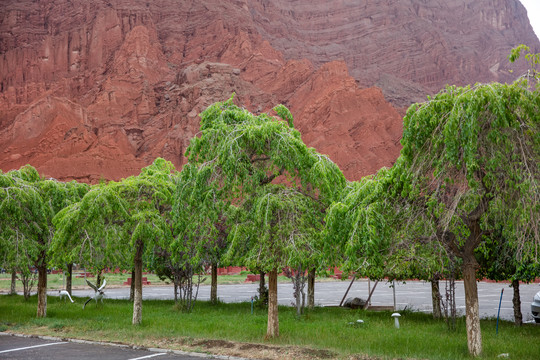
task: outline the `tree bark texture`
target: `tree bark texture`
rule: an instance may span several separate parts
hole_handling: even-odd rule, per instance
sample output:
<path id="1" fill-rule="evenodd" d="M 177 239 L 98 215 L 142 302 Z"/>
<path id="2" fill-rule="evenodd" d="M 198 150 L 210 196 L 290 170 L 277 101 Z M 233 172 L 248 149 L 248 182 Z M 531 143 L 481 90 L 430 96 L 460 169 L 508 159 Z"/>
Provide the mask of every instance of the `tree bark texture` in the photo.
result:
<path id="1" fill-rule="evenodd" d="M 277 291 L 277 270 L 275 269 L 269 272 L 268 287 L 269 292 L 268 295 L 268 320 L 267 333 L 266 338 L 274 338 L 279 336 L 278 306 Z"/>
<path id="2" fill-rule="evenodd" d="M 308 303 L 307 305 L 309 309 L 313 309 L 315 305 L 315 295 L 314 297 L 315 289 L 314 290 L 315 282 L 315 269 L 311 269 L 308 273 L 308 289 L 307 291 Z"/>
<path id="3" fill-rule="evenodd" d="M 135 282 L 135 270 L 132 270 L 131 274 L 131 278 L 132 280 L 130 286 L 130 301 L 134 301 Z"/>
<path id="4" fill-rule="evenodd" d="M 514 315 L 515 323 L 517 326 L 521 326 L 522 324 L 521 301 L 520 300 L 519 281 L 520 280 L 513 280 L 512 282 L 513 294 L 513 301 Z"/>
<path id="5" fill-rule="evenodd" d="M 15 295 L 16 293 L 16 283 L 17 277 L 16 272 L 14 269 L 11 274 L 11 284 L 10 293 L 11 295 Z"/>
<path id="6" fill-rule="evenodd" d="M 217 264 L 212 264 L 211 267 L 211 286 L 210 299 L 211 303 L 216 304 L 218 299 L 217 298 Z"/>
<path id="7" fill-rule="evenodd" d="M 67 268 L 66 285 L 66 290 L 70 295 L 71 297 L 72 293 L 72 282 L 73 264 L 71 263 L 69 264 L 67 264 Z"/>
<path id="8" fill-rule="evenodd" d="M 41 264 L 43 265 L 38 266 L 38 287 L 37 291 L 38 295 L 37 318 L 42 318 L 46 317 L 47 307 L 47 268 L 45 264 Z"/>
<path id="9" fill-rule="evenodd" d="M 479 309 L 478 294 L 476 278 L 476 268 L 475 263 L 469 259 L 464 259 L 463 270 L 463 276 L 465 295 L 466 317 L 467 340 L 469 353 L 473 356 L 479 356 L 482 352 L 482 341 L 480 324 Z M 474 257 L 474 254 L 469 255 Z"/>
<path id="10" fill-rule="evenodd" d="M 441 304 L 441 300 L 442 298 L 440 292 L 439 282 L 438 278 L 435 278 L 431 279 L 432 298 L 433 312 L 433 317 L 434 319 L 438 319 L 442 318 Z"/>
<path id="11" fill-rule="evenodd" d="M 142 320 L 142 263 L 143 243 L 139 240 L 137 243 L 136 253 L 134 259 L 134 269 L 135 277 L 131 279 L 134 284 L 133 316 L 132 324 L 135 325 L 141 324 Z"/>

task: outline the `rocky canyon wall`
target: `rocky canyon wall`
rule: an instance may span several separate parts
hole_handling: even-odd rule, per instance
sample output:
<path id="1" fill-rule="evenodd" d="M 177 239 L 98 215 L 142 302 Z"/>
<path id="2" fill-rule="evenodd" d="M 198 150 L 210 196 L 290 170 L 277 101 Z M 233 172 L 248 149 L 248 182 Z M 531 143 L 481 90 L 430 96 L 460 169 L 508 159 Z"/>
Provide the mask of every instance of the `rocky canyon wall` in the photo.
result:
<path id="1" fill-rule="evenodd" d="M 213 0 L 191 1 L 159 0 L 21 0 L 3 2 L 0 12 L 0 170 L 7 171 L 29 163 L 47 177 L 94 182 L 104 179 L 115 180 L 135 174 L 159 156 L 172 161 L 179 168 L 184 162 L 183 154 L 191 138 L 198 133 L 198 114 L 213 102 L 226 100 L 234 91 L 237 103 L 256 113 L 268 111 L 279 102 L 290 108 L 305 142 L 336 161 L 350 180 L 357 179 L 393 162 L 398 157 L 401 132 L 401 118 L 397 110 L 448 83 L 500 80 L 510 78 L 503 58 L 517 42 L 538 46 L 528 22 L 523 23 L 524 10 L 517 1 L 424 1 L 420 0 L 378 1 L 369 6 L 367 1 L 335 2 L 311 1 Z M 455 24 L 457 15 L 463 16 L 467 24 L 476 24 L 475 33 Z"/>

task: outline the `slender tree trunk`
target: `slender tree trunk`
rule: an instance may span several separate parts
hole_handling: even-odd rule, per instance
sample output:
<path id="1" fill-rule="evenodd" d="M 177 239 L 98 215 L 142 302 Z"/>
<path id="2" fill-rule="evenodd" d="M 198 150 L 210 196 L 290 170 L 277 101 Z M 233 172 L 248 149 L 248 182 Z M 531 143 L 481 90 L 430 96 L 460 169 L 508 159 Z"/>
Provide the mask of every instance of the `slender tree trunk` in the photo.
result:
<path id="1" fill-rule="evenodd" d="M 294 276 L 294 281 L 296 304 L 296 315 L 299 319 L 302 314 L 302 298 L 301 283 L 300 285 L 302 273 L 301 275 L 300 273 L 301 267 L 300 268 L 296 270 L 296 274 Z"/>
<path id="2" fill-rule="evenodd" d="M 278 308 L 277 297 L 277 270 L 275 269 L 269 272 L 269 278 L 268 285 L 269 289 L 268 298 L 268 318 L 267 333 L 266 338 L 274 338 L 279 336 Z"/>
<path id="3" fill-rule="evenodd" d="M 476 263 L 474 259 L 474 253 L 464 256 L 463 271 L 463 276 L 465 295 L 466 317 L 467 339 L 469 353 L 474 356 L 479 356 L 482 351 L 482 341 L 480 324 L 479 309 L 478 295 L 476 277 Z"/>
<path id="4" fill-rule="evenodd" d="M 259 299 L 261 299 L 261 300 L 266 296 L 265 293 L 264 288 L 265 290 L 265 273 L 261 271 L 259 274 L 260 275 L 259 286 Z"/>
<path id="5" fill-rule="evenodd" d="M 514 280 L 512 281 L 513 293 L 513 301 L 514 313 L 515 323 L 517 326 L 521 326 L 522 324 L 521 301 L 520 300 L 519 281 L 520 280 Z"/>
<path id="6" fill-rule="evenodd" d="M 72 293 L 72 279 L 73 267 L 73 263 L 69 263 L 68 265 L 67 263 L 67 267 L 66 286 L 66 290 L 70 295 L 71 297 Z"/>
<path id="7" fill-rule="evenodd" d="M 314 295 L 315 291 L 315 269 L 311 269 L 308 273 L 308 288 L 307 292 L 308 302 L 308 307 L 309 309 L 313 309 L 315 305 Z"/>
<path id="8" fill-rule="evenodd" d="M 98 289 L 101 285 L 101 271 L 100 269 L 97 273 L 96 280 L 96 286 Z"/>
<path id="9" fill-rule="evenodd" d="M 134 269 L 135 277 L 131 279 L 134 284 L 133 318 L 132 324 L 135 325 L 141 324 L 142 320 L 142 263 L 143 243 L 139 240 L 137 243 L 136 253 L 134 259 Z"/>
<path id="10" fill-rule="evenodd" d="M 210 299 L 211 303 L 216 304 L 217 304 L 217 264 L 212 263 L 211 268 L 211 286 Z"/>
<path id="11" fill-rule="evenodd" d="M 438 319 L 442 318 L 441 304 L 441 300 L 442 298 L 440 292 L 439 282 L 438 277 L 434 277 L 431 281 L 432 297 L 433 313 L 433 317 L 434 319 Z"/>
<path id="12" fill-rule="evenodd" d="M 178 304 L 178 287 L 179 289 L 178 283 L 178 279 L 176 275 L 174 275 L 174 281 L 173 279 L 174 287 L 174 300 L 175 304 Z"/>
<path id="13" fill-rule="evenodd" d="M 17 278 L 16 271 L 14 270 L 12 270 L 11 277 L 11 284 L 10 293 L 11 295 L 15 295 L 16 293 L 16 282 Z"/>
<path id="14" fill-rule="evenodd" d="M 135 270 L 133 269 L 131 273 L 131 277 L 130 292 L 130 301 L 134 301 L 135 283 Z"/>
<path id="15" fill-rule="evenodd" d="M 37 288 L 38 298 L 37 317 L 42 318 L 46 317 L 47 307 L 47 269 L 46 264 L 41 264 L 38 268 L 38 290 Z M 41 262 L 44 263 L 44 261 Z"/>

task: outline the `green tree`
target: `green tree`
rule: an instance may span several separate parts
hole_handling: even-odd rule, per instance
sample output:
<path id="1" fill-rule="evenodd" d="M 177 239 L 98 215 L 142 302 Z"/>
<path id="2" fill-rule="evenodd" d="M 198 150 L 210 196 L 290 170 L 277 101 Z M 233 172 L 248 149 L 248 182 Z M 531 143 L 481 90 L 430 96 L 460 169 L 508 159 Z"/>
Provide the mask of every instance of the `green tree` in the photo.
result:
<path id="1" fill-rule="evenodd" d="M 513 292 L 514 322 L 519 327 L 522 323 L 521 303 L 520 294 L 520 282 L 528 283 L 534 281 L 540 274 L 540 264 L 530 259 L 523 261 L 523 258 L 516 253 L 517 251 L 513 243 L 504 238 L 500 228 L 495 227 L 493 234 L 483 242 L 476 253 L 480 265 L 479 278 L 486 278 L 498 281 L 511 280 L 511 285 Z"/>
<path id="2" fill-rule="evenodd" d="M 299 132 L 293 128 L 293 120 L 289 111 L 283 106 L 276 107 L 276 112 L 280 115 L 282 121 L 265 114 L 256 116 L 234 105 L 231 98 L 226 102 L 213 104 L 201 114 L 201 136 L 192 140 L 186 154 L 190 163 L 198 167 L 197 183 L 203 188 L 211 188 L 214 196 L 238 209 L 229 234 L 233 247 L 228 251 L 235 254 L 234 258 L 246 261 L 258 268 L 262 265 L 269 273 L 269 304 L 267 337 L 276 337 L 279 333 L 277 310 L 277 277 L 278 269 L 288 262 L 286 255 L 278 256 L 279 251 L 271 245 L 288 231 L 291 237 L 300 241 L 301 237 L 295 235 L 295 226 L 306 219 L 299 216 L 291 221 L 277 221 L 277 215 L 290 198 L 301 199 L 312 199 L 323 212 L 331 201 L 335 199 L 345 184 L 345 179 L 338 167 L 325 156 L 306 146 L 302 141 Z M 260 228 L 248 225 L 254 220 L 253 215 L 246 209 L 258 209 L 258 214 L 263 214 L 263 203 L 268 204 L 267 218 Z M 256 245 L 261 247 L 260 264 L 256 264 L 255 258 L 247 247 L 250 240 L 255 241 L 258 234 L 261 238 Z M 242 233 L 247 237 L 243 240 L 238 233 Z M 305 206 L 307 200 L 300 203 Z"/>
<path id="3" fill-rule="evenodd" d="M 422 223 L 415 223 L 410 207 L 395 207 L 395 200 L 388 197 L 387 191 L 396 170 L 383 168 L 376 174 L 348 184 L 338 202 L 333 203 L 327 212 L 323 254 L 327 266 L 342 266 L 343 270 L 366 276 L 373 280 L 387 279 L 392 280 L 400 280 L 416 278 L 432 282 L 434 317 L 441 317 L 440 304 L 441 297 L 438 288 L 438 279 L 445 270 L 445 265 L 448 260 L 444 249 L 436 243 L 422 239 L 420 235 L 416 238 L 412 237 L 412 233 L 422 233 Z M 407 229 L 402 231 L 397 229 Z"/>
<path id="4" fill-rule="evenodd" d="M 287 267 L 302 273 L 314 266 L 320 250 L 316 246 L 323 229 L 324 209 L 320 202 L 304 194 L 296 189 L 277 184 L 269 184 L 258 189 L 254 195 L 242 203 L 233 219 L 234 223 L 229 236 L 231 244 L 227 255 L 229 259 L 234 259 L 251 269 L 256 269 L 269 274 L 269 316 L 275 312 L 275 318 L 269 318 L 269 328 L 273 321 L 277 323 L 277 275 L 280 269 Z M 296 284 L 297 288 L 295 292 L 298 317 L 301 313 L 302 305 L 300 284 Z M 277 333 L 267 335 L 277 337 Z"/>
<path id="5" fill-rule="evenodd" d="M 460 259 L 465 291 L 467 336 L 469 352 L 476 357 L 482 352 L 481 334 L 479 317 L 476 272 L 479 267 L 475 252 L 485 240 L 492 236 L 496 225 L 503 229 L 502 236 L 516 248 L 519 261 L 538 261 L 540 198 L 538 186 L 540 175 L 540 150 L 539 125 L 540 97 L 537 91 L 530 91 L 520 83 L 505 85 L 494 83 L 463 88 L 449 87 L 424 104 L 416 104 L 410 107 L 404 120 L 403 148 L 387 182 L 386 192 L 396 210 L 406 209 L 417 230 L 409 232 L 399 231 L 402 237 L 430 239 L 443 245 L 451 256 Z"/>
<path id="6" fill-rule="evenodd" d="M 86 190 L 86 186 L 75 182 L 65 183 L 57 181 L 53 179 L 43 180 L 34 167 L 27 165 L 20 169 L 0 174 L 0 237 L 3 241 L 3 251 L 11 266 L 15 266 L 20 270 L 26 272 L 29 267 L 35 266 L 38 273 L 38 298 L 37 317 L 46 317 L 47 305 L 47 271 L 48 261 L 47 252 L 54 234 L 54 229 L 52 223 L 53 216 L 64 207 L 79 199 Z"/>
<path id="7" fill-rule="evenodd" d="M 227 241 L 228 229 L 227 219 L 230 205 L 219 197 L 212 186 L 207 186 L 210 173 L 207 168 L 205 174 L 199 173 L 199 169 L 192 164 L 188 163 L 183 168 L 176 180 L 176 187 L 173 204 L 173 217 L 175 241 L 172 245 L 173 253 L 173 259 L 178 265 L 199 268 L 211 268 L 211 286 L 210 301 L 217 304 L 217 268 L 222 262 L 222 257 L 228 245 Z M 189 305 L 185 310 L 190 310 Z"/>
<path id="8" fill-rule="evenodd" d="M 145 251 L 149 254 L 156 244 L 166 249 L 172 238 L 169 220 L 174 188 L 173 178 L 175 170 L 171 163 L 158 158 L 153 164 L 143 169 L 140 175 L 130 177 L 119 182 L 111 182 L 93 187 L 79 202 L 62 210 L 54 219 L 57 230 L 51 252 L 59 257 L 61 262 L 77 261 L 86 264 L 102 266 L 112 264 L 134 268 L 135 278 L 134 307 L 132 324 L 142 323 L 142 280 L 143 258 Z"/>
<path id="9" fill-rule="evenodd" d="M 540 64 L 540 53 L 533 53 L 529 47 L 523 44 L 522 44 L 511 50 L 508 60 L 513 63 L 523 56 L 528 63 L 530 68 L 526 74 L 521 75 L 519 80 L 523 81 L 527 87 L 540 89 L 540 70 L 537 68 Z"/>

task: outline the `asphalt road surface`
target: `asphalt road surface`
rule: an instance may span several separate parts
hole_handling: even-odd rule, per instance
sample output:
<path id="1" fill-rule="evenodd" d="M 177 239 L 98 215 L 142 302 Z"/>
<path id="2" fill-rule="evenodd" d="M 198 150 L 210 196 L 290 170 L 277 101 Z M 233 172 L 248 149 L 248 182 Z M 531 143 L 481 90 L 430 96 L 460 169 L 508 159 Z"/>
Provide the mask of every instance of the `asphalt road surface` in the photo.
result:
<path id="1" fill-rule="evenodd" d="M 39 360 L 47 359 L 64 360 L 70 359 L 85 360 L 96 359 L 119 360 L 140 360 L 144 359 L 161 360 L 201 360 L 201 358 L 216 358 L 203 354 L 179 354 L 164 352 L 157 349 L 153 350 L 154 351 L 133 349 L 125 346 L 120 346 L 102 345 L 94 343 L 71 341 L 64 341 L 56 339 L 45 339 L 29 337 L 20 337 L 7 335 L 4 333 L 0 333 L 0 359 L 6 360 L 10 359 Z"/>
<path id="2" fill-rule="evenodd" d="M 496 318 L 502 289 L 504 290 L 500 312 L 501 319 L 513 321 L 513 307 L 512 303 L 513 289 L 506 283 L 497 283 L 479 282 L 478 287 L 480 314 L 482 318 Z M 397 310 L 409 309 L 417 311 L 432 312 L 431 289 L 430 284 L 422 281 L 407 281 L 406 283 L 396 282 L 395 293 Z M 351 282 L 347 281 L 317 282 L 315 286 L 315 300 L 317 305 L 324 306 L 338 306 Z M 218 297 L 225 302 L 249 302 L 252 296 L 257 294 L 258 282 L 234 285 L 218 285 Z M 393 290 L 389 282 L 379 282 L 371 298 L 371 306 L 394 306 Z M 524 323 L 532 321 L 532 317 L 530 307 L 534 294 L 540 290 L 539 284 L 520 284 L 520 291 Z M 172 284 L 165 286 L 143 286 L 143 299 L 173 299 L 174 295 Z M 361 279 L 354 282 L 347 297 L 359 297 L 366 300 L 369 293 L 368 288 L 373 288 L 375 282 Z M 282 305 L 292 305 L 294 301 L 292 283 L 280 283 L 278 287 L 278 302 Z M 105 289 L 105 299 L 125 299 L 129 297 L 129 287 Z M 463 281 L 456 281 L 456 304 L 459 313 L 463 316 L 465 309 Z M 208 300 L 210 295 L 210 285 L 201 285 L 197 299 Z M 95 293 L 89 287 L 88 290 L 74 290 L 73 295 L 77 297 L 89 297 Z M 445 282 L 441 280 L 440 285 L 443 298 L 445 293 Z M 50 291 L 49 295 L 58 295 L 58 291 Z"/>

